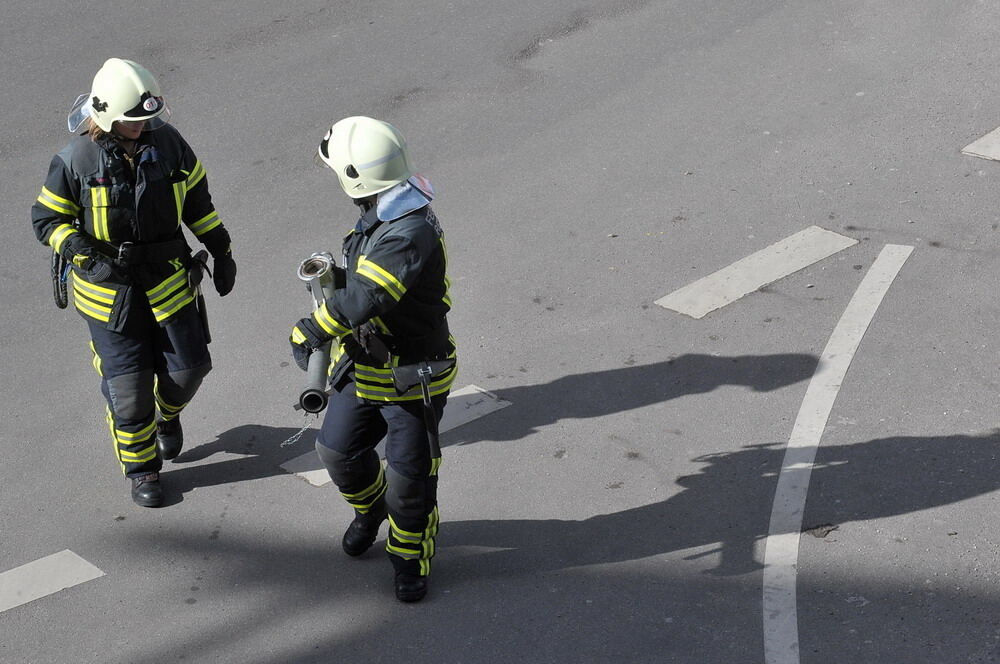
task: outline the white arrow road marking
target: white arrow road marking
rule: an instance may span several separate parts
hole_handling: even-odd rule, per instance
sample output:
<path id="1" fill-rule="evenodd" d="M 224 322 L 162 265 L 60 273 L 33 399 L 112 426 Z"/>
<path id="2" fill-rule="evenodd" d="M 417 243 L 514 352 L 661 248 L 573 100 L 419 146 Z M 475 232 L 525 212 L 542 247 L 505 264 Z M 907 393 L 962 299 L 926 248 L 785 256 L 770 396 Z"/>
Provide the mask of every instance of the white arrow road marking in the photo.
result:
<path id="1" fill-rule="evenodd" d="M 815 455 L 833 405 L 855 353 L 883 298 L 914 247 L 888 244 L 883 249 L 859 286 L 830 338 L 804 397 L 787 446 L 777 484 L 766 544 L 763 575 L 763 619 L 765 664 L 799 664 L 799 649 L 796 604 L 796 581 L 799 540 L 808 487 Z"/>
<path id="2" fill-rule="evenodd" d="M 963 148 L 962 153 L 966 155 L 993 160 L 1000 160 L 1000 127 Z"/>
<path id="3" fill-rule="evenodd" d="M 710 275 L 681 288 L 654 302 L 660 306 L 699 319 L 711 312 L 739 299 L 763 286 L 776 281 L 857 243 L 855 239 L 843 236 L 816 226 L 811 226 L 768 247 L 742 259 Z"/>
<path id="4" fill-rule="evenodd" d="M 439 428 L 441 434 L 510 405 L 510 403 L 475 385 L 470 385 L 450 393 Z M 283 464 L 281 468 L 304 479 L 315 486 L 322 486 L 331 482 L 330 478 L 314 449 Z"/>
<path id="5" fill-rule="evenodd" d="M 68 549 L 59 552 L 0 574 L 0 613 L 10 609 L 82 583 L 104 576 L 104 572 Z"/>

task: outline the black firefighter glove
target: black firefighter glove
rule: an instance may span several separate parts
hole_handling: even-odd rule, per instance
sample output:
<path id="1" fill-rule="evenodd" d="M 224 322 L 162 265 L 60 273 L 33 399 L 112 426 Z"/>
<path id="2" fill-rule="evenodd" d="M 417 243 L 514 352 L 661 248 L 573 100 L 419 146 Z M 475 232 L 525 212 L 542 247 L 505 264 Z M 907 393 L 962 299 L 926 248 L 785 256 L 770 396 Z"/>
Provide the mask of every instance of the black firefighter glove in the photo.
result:
<path id="1" fill-rule="evenodd" d="M 62 249 L 62 255 L 72 264 L 86 275 L 87 280 L 94 283 L 107 281 L 113 278 L 121 280 L 120 268 L 113 259 L 102 254 L 83 233 L 73 233 L 65 242 Z"/>
<path id="2" fill-rule="evenodd" d="M 220 296 L 224 296 L 230 293 L 234 287 L 237 270 L 236 264 L 232 256 L 231 251 L 227 251 L 225 254 L 214 256 L 214 269 L 212 274 L 215 287 Z"/>
<path id="3" fill-rule="evenodd" d="M 304 371 L 308 370 L 309 356 L 332 338 L 322 330 L 312 317 L 307 317 L 298 321 L 293 327 L 290 338 L 293 359 L 298 367 Z"/>
<path id="4" fill-rule="evenodd" d="M 88 281 L 96 283 L 111 280 L 120 281 L 121 277 L 115 262 L 101 255 L 97 255 L 88 259 L 83 262 L 82 266 L 86 274 Z"/>

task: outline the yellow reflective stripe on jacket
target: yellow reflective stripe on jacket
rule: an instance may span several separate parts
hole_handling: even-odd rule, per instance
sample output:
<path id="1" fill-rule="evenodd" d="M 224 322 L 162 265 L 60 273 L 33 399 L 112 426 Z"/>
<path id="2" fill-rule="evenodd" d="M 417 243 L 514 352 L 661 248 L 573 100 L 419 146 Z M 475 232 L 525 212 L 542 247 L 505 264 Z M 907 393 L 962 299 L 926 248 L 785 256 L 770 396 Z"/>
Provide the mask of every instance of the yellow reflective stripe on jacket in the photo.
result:
<path id="1" fill-rule="evenodd" d="M 358 275 L 365 277 L 384 289 L 394 300 L 399 301 L 406 292 L 406 287 L 394 276 L 383 268 L 365 257 L 364 256 L 359 257 L 356 271 Z"/>
<path id="2" fill-rule="evenodd" d="M 179 285 L 187 283 L 186 276 L 186 272 L 183 268 L 179 270 L 152 289 L 146 291 L 147 296 L 151 302 L 163 299 L 173 292 Z"/>
<path id="3" fill-rule="evenodd" d="M 186 181 L 187 189 L 191 189 L 194 187 L 205 177 L 206 173 L 199 159 L 194 166 Z"/>
<path id="4" fill-rule="evenodd" d="M 182 268 L 153 288 L 146 291 L 147 297 L 155 318 L 157 322 L 162 322 L 194 300 L 194 292 L 188 287 L 187 272 Z"/>
<path id="5" fill-rule="evenodd" d="M 76 273 L 73 274 L 73 283 L 74 289 L 82 293 L 90 299 L 110 305 L 113 304 L 116 294 L 116 290 L 89 283 Z"/>
<path id="6" fill-rule="evenodd" d="M 452 303 L 450 293 L 451 281 L 446 272 L 444 276 L 444 283 L 445 291 L 442 300 L 450 309 L 452 307 Z M 444 261 L 447 270 L 448 259 L 447 250 L 443 236 L 439 238 L 439 244 L 441 248 Z"/>
<path id="7" fill-rule="evenodd" d="M 188 227 L 195 236 L 200 236 L 222 224 L 217 212 L 214 210 L 197 221 L 188 224 Z"/>
<path id="8" fill-rule="evenodd" d="M 313 312 L 312 317 L 321 328 L 328 333 L 336 337 L 342 336 L 350 332 L 350 328 L 339 322 L 330 312 L 325 301 L 324 303 Z"/>
<path id="9" fill-rule="evenodd" d="M 110 232 L 108 226 L 108 187 L 93 187 L 91 190 L 91 206 L 93 222 L 94 235 L 97 239 L 107 241 L 111 239 Z"/>
<path id="10" fill-rule="evenodd" d="M 60 224 L 53 230 L 48 239 L 49 244 L 57 253 L 61 253 L 62 246 L 66 239 L 72 235 L 79 232 L 76 228 L 69 224 Z"/>
<path id="11" fill-rule="evenodd" d="M 185 306 L 194 301 L 194 296 L 192 292 L 185 287 L 183 291 L 179 292 L 170 299 L 157 305 L 150 304 L 157 323 L 162 322 L 169 318 Z"/>
<path id="12" fill-rule="evenodd" d="M 110 319 L 112 308 L 116 294 L 115 290 L 88 283 L 74 271 L 72 279 L 74 298 L 74 304 L 78 311 L 96 320 L 107 323 Z"/>
<path id="13" fill-rule="evenodd" d="M 79 215 L 82 210 L 80 206 L 70 200 L 57 195 L 50 190 L 43 186 L 39 195 L 37 201 L 46 207 L 60 214 L 75 217 Z"/>
<path id="14" fill-rule="evenodd" d="M 182 216 L 184 203 L 187 191 L 187 182 L 186 181 L 174 182 L 172 186 L 177 214 L 178 226 L 182 221 Z"/>
<path id="15" fill-rule="evenodd" d="M 355 390 L 358 397 L 369 401 L 386 402 L 412 401 L 422 399 L 422 393 L 419 385 L 412 388 L 402 395 L 397 394 L 392 377 L 391 369 L 382 367 L 374 367 L 360 364 L 355 364 Z M 435 396 L 449 392 L 457 375 L 457 365 L 430 382 L 430 396 Z M 455 358 L 453 353 L 450 359 Z"/>

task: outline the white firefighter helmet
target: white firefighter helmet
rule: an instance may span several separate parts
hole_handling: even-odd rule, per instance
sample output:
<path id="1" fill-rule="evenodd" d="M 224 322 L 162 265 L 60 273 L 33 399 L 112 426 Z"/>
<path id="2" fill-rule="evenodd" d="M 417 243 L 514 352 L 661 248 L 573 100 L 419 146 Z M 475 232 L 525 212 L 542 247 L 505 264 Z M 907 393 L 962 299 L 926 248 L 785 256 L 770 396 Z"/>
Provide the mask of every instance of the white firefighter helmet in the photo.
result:
<path id="1" fill-rule="evenodd" d="M 154 76 L 145 68 L 131 60 L 112 58 L 107 60 L 94 77 L 89 100 L 87 103 L 89 114 L 100 128 L 107 132 L 111 132 L 113 123 L 117 121 L 131 121 L 150 120 L 169 112 L 161 95 L 160 88 Z"/>
<path id="2" fill-rule="evenodd" d="M 407 159 L 405 141 L 397 129 L 388 123 L 363 116 L 354 116 L 340 120 L 330 128 L 318 148 L 319 158 L 336 173 L 341 186 L 348 196 L 356 199 L 378 194 L 406 181 L 412 174 Z"/>

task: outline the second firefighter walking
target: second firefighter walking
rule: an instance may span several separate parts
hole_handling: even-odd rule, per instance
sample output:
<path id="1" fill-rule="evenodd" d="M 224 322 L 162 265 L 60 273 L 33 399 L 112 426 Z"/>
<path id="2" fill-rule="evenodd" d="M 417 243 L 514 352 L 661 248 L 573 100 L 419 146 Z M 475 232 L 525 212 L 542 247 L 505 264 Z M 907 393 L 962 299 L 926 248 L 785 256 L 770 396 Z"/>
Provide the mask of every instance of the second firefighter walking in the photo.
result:
<path id="1" fill-rule="evenodd" d="M 341 539 L 344 552 L 359 557 L 375 543 L 383 520 L 390 521 L 385 550 L 393 567 L 395 596 L 402 602 L 418 601 L 425 597 L 438 528 L 437 483 L 441 459 L 436 432 L 456 371 L 456 346 L 445 317 L 451 308 L 444 236 L 430 204 L 435 192 L 428 181 L 412 171 L 402 135 L 391 124 L 359 115 L 339 121 L 329 129 L 318 148 L 319 158 L 333 171 L 342 190 L 357 207 L 359 215 L 343 242 L 343 268 L 337 268 L 337 288 L 312 314 L 296 322 L 291 333 L 292 353 L 300 368 L 307 369 L 309 354 L 333 340 L 330 382 L 332 393 L 315 446 L 320 458 L 355 516 Z M 420 377 L 423 384 L 399 386 L 402 374 Z M 374 448 L 385 437 L 385 465 Z"/>

